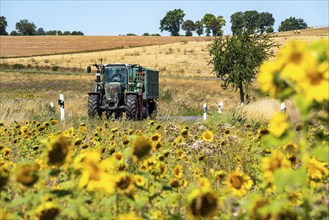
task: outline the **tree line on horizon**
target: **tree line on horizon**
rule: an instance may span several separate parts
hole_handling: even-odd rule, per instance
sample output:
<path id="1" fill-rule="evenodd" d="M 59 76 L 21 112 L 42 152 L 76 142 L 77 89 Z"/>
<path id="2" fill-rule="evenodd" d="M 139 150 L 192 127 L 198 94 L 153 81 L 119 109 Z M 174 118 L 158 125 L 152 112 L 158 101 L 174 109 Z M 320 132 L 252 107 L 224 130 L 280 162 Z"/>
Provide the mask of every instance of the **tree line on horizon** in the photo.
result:
<path id="1" fill-rule="evenodd" d="M 185 30 L 185 36 L 192 36 L 194 31 L 195 31 L 198 36 L 204 34 L 207 36 L 222 36 L 223 32 L 222 28 L 227 24 L 223 16 L 216 16 L 212 14 L 207 13 L 201 19 L 194 22 L 188 19 L 184 21 L 185 14 L 182 9 L 175 9 L 171 11 L 168 11 L 162 20 L 160 20 L 160 28 L 161 32 L 166 31 L 170 32 L 172 36 L 179 36 L 180 29 Z M 275 20 L 272 14 L 267 12 L 259 12 L 255 10 L 248 11 L 242 12 L 241 11 L 233 13 L 230 17 L 231 29 L 233 35 L 243 32 L 247 30 L 251 33 L 270 33 L 274 32 L 274 28 L 273 28 Z M 295 30 L 304 29 L 308 28 L 307 22 L 300 18 L 290 17 L 282 21 L 278 29 L 279 32 L 284 31 L 288 31 Z"/>
<path id="2" fill-rule="evenodd" d="M 205 36 L 222 36 L 223 32 L 222 28 L 227 24 L 223 16 L 218 16 L 208 13 L 204 15 L 201 19 L 194 22 L 190 19 L 184 20 L 185 14 L 182 9 L 173 9 L 175 10 L 168 11 L 164 17 L 160 21 L 160 32 L 169 31 L 171 36 L 178 36 L 181 29 L 185 31 L 185 36 L 193 36 L 193 31 L 199 36 L 205 34 Z M 230 17 L 231 29 L 233 35 L 237 34 L 246 30 L 250 31 L 253 33 L 270 33 L 274 32 L 274 28 L 273 28 L 275 20 L 272 14 L 267 12 L 259 12 L 255 10 L 241 12 L 241 11 L 233 13 Z M 34 23 L 24 19 L 16 23 L 16 29 L 9 34 L 6 30 L 7 24 L 6 18 L 4 16 L 0 16 L 0 35 L 22 36 L 31 35 L 84 35 L 84 33 L 80 31 L 67 31 L 53 30 L 45 31 L 42 27 L 38 28 Z M 282 21 L 278 29 L 278 32 L 304 29 L 308 28 L 307 22 L 300 18 L 290 17 Z M 141 36 L 162 36 L 159 34 L 153 34 L 145 33 Z M 127 33 L 129 34 L 119 36 L 139 36 L 133 33 Z"/>
<path id="3" fill-rule="evenodd" d="M 37 28 L 37 26 L 33 23 L 35 22 L 31 22 L 26 19 L 21 20 L 17 22 L 15 27 L 16 29 L 9 34 L 6 30 L 7 24 L 6 18 L 4 16 L 0 16 L 0 35 L 21 36 L 32 36 L 53 35 L 84 35 L 84 33 L 80 31 L 71 31 L 51 30 L 47 31 L 45 30 L 41 27 Z"/>

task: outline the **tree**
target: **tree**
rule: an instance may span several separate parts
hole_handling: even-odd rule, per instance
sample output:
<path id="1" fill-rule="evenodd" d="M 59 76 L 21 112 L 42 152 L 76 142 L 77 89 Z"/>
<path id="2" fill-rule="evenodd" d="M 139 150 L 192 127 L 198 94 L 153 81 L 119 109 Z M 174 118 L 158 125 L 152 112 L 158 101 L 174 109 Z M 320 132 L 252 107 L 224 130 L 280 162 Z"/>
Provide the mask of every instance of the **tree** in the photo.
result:
<path id="1" fill-rule="evenodd" d="M 211 22 L 217 18 L 212 14 L 206 13 L 208 14 L 205 14 L 201 21 L 202 21 L 203 25 L 204 23 L 205 29 L 206 36 L 210 36 L 211 30 Z"/>
<path id="2" fill-rule="evenodd" d="M 43 28 L 38 28 L 37 31 L 37 33 L 35 34 L 40 35 L 45 35 L 46 33 Z"/>
<path id="3" fill-rule="evenodd" d="M 69 31 L 65 31 L 64 30 L 63 35 L 71 35 L 71 32 Z"/>
<path id="4" fill-rule="evenodd" d="M 20 34 L 16 31 L 12 31 L 10 34 L 10 36 L 20 36 Z"/>
<path id="5" fill-rule="evenodd" d="M 17 32 L 21 35 L 36 35 L 36 25 L 32 22 L 27 21 L 29 20 L 23 19 L 16 23 L 16 28 Z"/>
<path id="6" fill-rule="evenodd" d="M 218 16 L 218 17 L 210 22 L 210 28 L 213 34 L 213 36 L 221 36 L 223 35 L 223 31 L 222 28 L 225 24 L 226 22 L 222 16 Z"/>
<path id="7" fill-rule="evenodd" d="M 294 17 L 290 17 L 281 22 L 281 23 L 278 29 L 279 32 L 284 31 L 289 31 L 293 30 L 306 29 L 308 26 L 306 22 L 303 19 L 299 18 L 298 19 Z"/>
<path id="8" fill-rule="evenodd" d="M 171 34 L 171 36 L 179 36 L 179 32 L 182 24 L 183 23 L 183 19 L 185 15 L 184 11 L 180 9 L 174 9 L 174 10 L 167 12 L 165 16 L 161 21 L 160 19 L 160 29 L 162 33 L 164 30 L 170 32 Z"/>
<path id="9" fill-rule="evenodd" d="M 272 14 L 267 12 L 262 12 L 264 13 L 260 13 L 258 18 L 258 22 L 257 26 L 261 34 L 262 33 L 272 33 L 274 30 L 273 26 L 275 21 Z"/>
<path id="10" fill-rule="evenodd" d="M 182 25 L 182 29 L 186 31 L 185 37 L 186 36 L 190 36 L 194 35 L 192 33 L 193 30 L 194 32 L 196 27 L 195 24 L 192 20 L 186 20 Z"/>
<path id="11" fill-rule="evenodd" d="M 237 12 L 231 15 L 231 30 L 233 35 L 240 33 L 242 33 L 244 26 L 243 14 L 240 10 L 239 12 Z"/>
<path id="12" fill-rule="evenodd" d="M 8 35 L 7 31 L 6 33 L 6 28 L 8 25 L 5 17 L 4 16 L 0 16 L 0 35 Z"/>
<path id="13" fill-rule="evenodd" d="M 229 85 L 231 85 L 240 92 L 240 102 L 244 104 L 245 98 L 245 90 L 248 89 L 256 75 L 257 69 L 264 60 L 268 59 L 271 55 L 270 49 L 274 46 L 278 46 L 271 40 L 270 34 L 257 34 L 251 35 L 247 32 L 243 32 L 226 38 L 218 37 L 215 38 L 210 46 L 209 51 L 212 58 L 210 62 L 214 67 L 213 71 L 216 73 L 217 77 L 221 78 L 223 81 L 221 85 L 223 89 L 227 89 Z"/>
<path id="14" fill-rule="evenodd" d="M 253 10 L 252 11 L 248 11 L 242 12 L 240 11 L 235 13 L 231 15 L 231 30 L 233 35 L 237 34 L 241 34 L 243 32 L 249 32 L 250 34 L 261 33 L 270 33 L 274 31 L 273 26 L 275 21 L 272 14 L 267 12 L 258 13 L 257 11 Z"/>
<path id="15" fill-rule="evenodd" d="M 198 35 L 199 36 L 200 36 L 204 33 L 204 29 L 203 24 L 201 21 L 196 21 L 195 24 L 195 30 Z"/>
<path id="16" fill-rule="evenodd" d="M 224 26 L 226 22 L 222 16 L 218 16 L 216 19 L 215 15 L 211 14 L 205 14 L 201 21 L 205 26 L 205 28 L 206 36 L 210 36 L 211 31 L 214 37 L 215 36 L 222 36 L 223 32 L 222 30 L 221 30 L 223 26 Z"/>
<path id="17" fill-rule="evenodd" d="M 72 30 L 71 35 L 84 35 L 84 33 L 80 31 L 73 31 Z"/>

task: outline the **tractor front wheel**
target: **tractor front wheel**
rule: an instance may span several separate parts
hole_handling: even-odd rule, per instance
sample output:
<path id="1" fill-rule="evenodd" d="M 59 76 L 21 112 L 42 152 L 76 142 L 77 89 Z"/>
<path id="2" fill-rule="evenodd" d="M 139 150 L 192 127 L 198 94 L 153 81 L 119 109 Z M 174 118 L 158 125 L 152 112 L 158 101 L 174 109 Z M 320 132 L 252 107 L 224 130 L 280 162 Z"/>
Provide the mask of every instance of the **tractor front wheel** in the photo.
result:
<path id="1" fill-rule="evenodd" d="M 137 96 L 135 95 L 127 95 L 126 106 L 127 110 L 126 111 L 126 118 L 129 120 L 136 120 L 137 118 L 138 107 L 138 103 Z"/>
<path id="2" fill-rule="evenodd" d="M 101 115 L 99 109 L 99 96 L 94 94 L 90 94 L 88 98 L 88 116 L 93 118 L 97 116 L 100 116 Z"/>

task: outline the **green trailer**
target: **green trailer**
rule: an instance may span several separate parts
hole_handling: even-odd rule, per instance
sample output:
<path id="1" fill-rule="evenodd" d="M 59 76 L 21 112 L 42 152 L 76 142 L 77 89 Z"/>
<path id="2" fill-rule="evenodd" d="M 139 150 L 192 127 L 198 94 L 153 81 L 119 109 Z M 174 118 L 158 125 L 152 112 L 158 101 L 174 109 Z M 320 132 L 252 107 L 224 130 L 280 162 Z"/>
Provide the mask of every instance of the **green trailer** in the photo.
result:
<path id="1" fill-rule="evenodd" d="M 136 120 L 140 120 L 148 117 L 155 118 L 157 113 L 157 101 L 159 94 L 159 71 L 143 67 L 137 64 L 92 64 L 97 68 L 95 84 L 93 85 L 92 90 L 88 95 L 88 113 L 89 117 L 101 116 L 104 112 L 108 118 L 112 116 L 113 112 L 115 118 L 120 118 L 125 113 L 127 119 Z M 91 66 L 88 65 L 87 72 L 91 73 Z"/>

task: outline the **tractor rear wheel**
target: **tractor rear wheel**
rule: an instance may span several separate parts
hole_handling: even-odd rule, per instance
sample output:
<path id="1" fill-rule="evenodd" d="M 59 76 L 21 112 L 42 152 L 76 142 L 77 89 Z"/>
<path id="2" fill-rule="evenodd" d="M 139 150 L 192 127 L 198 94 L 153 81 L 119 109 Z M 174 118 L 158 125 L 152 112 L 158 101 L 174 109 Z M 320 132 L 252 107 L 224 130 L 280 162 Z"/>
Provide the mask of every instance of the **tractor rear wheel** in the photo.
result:
<path id="1" fill-rule="evenodd" d="M 153 102 L 149 102 L 148 109 L 148 114 L 150 118 L 151 119 L 155 119 L 157 115 L 157 103 L 152 101 Z"/>
<path id="2" fill-rule="evenodd" d="M 97 116 L 100 116 L 101 115 L 99 109 L 99 96 L 94 94 L 90 94 L 88 98 L 88 116 L 93 118 Z"/>
<path id="3" fill-rule="evenodd" d="M 133 120 L 137 119 L 138 106 L 138 102 L 137 97 L 136 95 L 127 95 L 126 108 L 127 106 L 126 117 L 129 120 Z"/>

